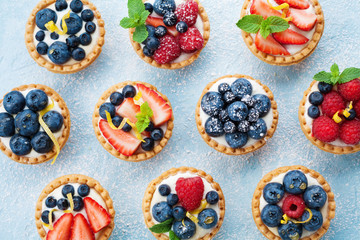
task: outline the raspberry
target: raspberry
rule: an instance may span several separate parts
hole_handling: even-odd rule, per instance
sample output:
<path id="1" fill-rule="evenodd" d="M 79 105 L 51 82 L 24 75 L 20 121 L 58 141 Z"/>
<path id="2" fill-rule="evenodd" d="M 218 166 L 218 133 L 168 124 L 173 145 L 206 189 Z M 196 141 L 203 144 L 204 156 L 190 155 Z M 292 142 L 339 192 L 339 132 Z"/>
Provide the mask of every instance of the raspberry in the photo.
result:
<path id="1" fill-rule="evenodd" d="M 360 79 L 355 79 L 351 81 L 346 83 L 340 84 L 336 87 L 338 87 L 338 91 L 343 98 L 349 101 L 355 101 L 360 99 Z"/>
<path id="2" fill-rule="evenodd" d="M 180 56 L 181 52 L 180 46 L 174 37 L 170 35 L 166 35 L 158 40 L 160 40 L 160 46 L 155 52 L 153 56 L 154 59 L 157 63 L 162 64 L 168 63 L 174 60 Z"/>
<path id="3" fill-rule="evenodd" d="M 330 93 L 324 95 L 324 100 L 322 104 L 321 105 L 321 109 L 323 114 L 331 118 L 332 118 L 335 113 L 340 110 L 344 110 L 346 107 L 345 101 L 344 100 L 340 95 L 340 94 L 335 91 L 331 91 Z"/>
<path id="4" fill-rule="evenodd" d="M 300 218 L 304 212 L 306 207 L 305 204 L 304 200 L 300 196 L 296 195 L 288 195 L 284 200 L 282 207 L 283 213 L 284 213 L 291 218 Z"/>
<path id="5" fill-rule="evenodd" d="M 324 142 L 332 142 L 336 140 L 338 138 L 339 134 L 339 125 L 335 123 L 332 119 L 326 116 L 320 116 L 314 120 L 312 130 L 313 135 L 318 139 Z"/>
<path id="6" fill-rule="evenodd" d="M 347 144 L 354 145 L 358 144 L 360 141 L 360 121 L 358 120 L 352 120 L 350 121 L 345 121 L 340 127 L 340 138 L 343 142 Z"/>
<path id="7" fill-rule="evenodd" d="M 181 4 L 176 8 L 175 13 L 177 17 L 177 21 L 184 21 L 189 27 L 195 24 L 197 19 L 198 13 L 198 3 L 192 0 L 189 0 L 184 3 Z"/>
<path id="8" fill-rule="evenodd" d="M 360 118 L 360 101 L 356 102 L 353 106 L 353 107 L 356 112 L 357 119 L 358 118 Z"/>
<path id="9" fill-rule="evenodd" d="M 203 48 L 204 40 L 201 34 L 197 28 L 195 27 L 190 27 L 187 32 L 184 33 L 179 35 L 179 42 L 181 49 L 182 50 L 187 53 L 189 53 L 194 52 Z"/>
<path id="10" fill-rule="evenodd" d="M 184 208 L 188 211 L 191 211 L 196 209 L 201 205 L 201 201 L 203 197 L 204 191 L 204 185 L 202 180 L 201 177 L 194 177 L 192 178 L 179 178 L 176 183 L 176 187 L 175 189 L 177 194 L 179 198 L 179 201 Z"/>

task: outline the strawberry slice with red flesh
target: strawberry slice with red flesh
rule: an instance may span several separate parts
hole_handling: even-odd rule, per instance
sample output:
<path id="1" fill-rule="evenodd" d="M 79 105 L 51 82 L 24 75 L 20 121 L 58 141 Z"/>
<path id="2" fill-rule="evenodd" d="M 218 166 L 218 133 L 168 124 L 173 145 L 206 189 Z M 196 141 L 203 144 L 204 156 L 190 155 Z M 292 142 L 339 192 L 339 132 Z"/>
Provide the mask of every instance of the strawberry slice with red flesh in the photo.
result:
<path id="1" fill-rule="evenodd" d="M 264 18 L 265 19 L 271 16 L 276 16 L 281 17 L 281 13 L 278 11 L 273 9 L 269 6 L 267 2 L 265 2 L 262 0 L 253 0 L 252 7 L 251 5 L 250 12 L 252 14 L 254 14 L 263 16 Z"/>
<path id="2" fill-rule="evenodd" d="M 94 233 L 96 233 L 110 224 L 111 220 L 110 216 L 106 210 L 94 200 L 90 197 L 86 197 L 83 201 L 84 203 L 85 209 L 88 219 L 90 223 L 90 226 Z"/>
<path id="3" fill-rule="evenodd" d="M 126 156 L 130 156 L 133 155 L 140 145 L 141 141 L 131 134 L 120 129 L 112 129 L 106 120 L 102 119 L 101 119 L 99 123 L 99 128 L 100 130 L 103 135 L 114 148 L 120 153 Z"/>
<path id="4" fill-rule="evenodd" d="M 265 53 L 275 55 L 290 55 L 290 53 L 279 43 L 271 36 L 271 34 L 265 39 L 261 36 L 259 32 L 258 32 L 255 39 L 255 44 L 258 50 Z"/>
<path id="5" fill-rule="evenodd" d="M 273 36 L 275 40 L 282 44 L 286 44 L 301 45 L 306 43 L 310 40 L 304 36 L 303 35 L 292 30 L 290 29 L 288 29 L 282 32 L 274 33 L 273 32 Z"/>
<path id="6" fill-rule="evenodd" d="M 172 116 L 172 110 L 170 106 L 159 94 L 152 90 L 142 84 L 137 84 L 138 90 L 142 93 L 142 97 L 145 102 L 148 102 L 149 106 L 152 110 L 153 111 L 153 115 L 152 120 L 155 126 L 160 126 L 168 121 L 169 121 Z"/>
<path id="7" fill-rule="evenodd" d="M 136 123 L 137 119 L 136 116 L 136 114 L 140 113 L 140 106 L 135 104 L 134 99 L 132 98 L 126 98 L 123 102 L 116 110 L 116 112 L 119 116 L 127 118 L 133 123 Z"/>
<path id="8" fill-rule="evenodd" d="M 162 26 L 166 27 L 169 33 L 174 36 L 177 36 L 179 32 L 177 31 L 175 26 L 170 27 L 165 25 L 163 21 L 163 18 L 160 18 L 149 16 L 148 17 L 146 20 L 146 23 L 154 27 Z"/>
<path id="9" fill-rule="evenodd" d="M 80 213 L 74 217 L 73 225 L 71 231 L 71 240 L 95 240 L 95 236 L 90 227 L 89 224 L 84 216 Z"/>
<path id="10" fill-rule="evenodd" d="M 288 3 L 290 7 L 300 9 L 308 9 L 310 6 L 309 2 L 307 1 L 309 0 L 275 0 L 276 3 L 280 5 L 284 3 Z"/>
<path id="11" fill-rule="evenodd" d="M 50 230 L 47 235 L 46 240 L 70 240 L 71 233 L 71 229 L 73 222 L 73 215 L 70 213 L 65 213 L 56 221 L 53 227 L 53 230 Z"/>
<path id="12" fill-rule="evenodd" d="M 290 8 L 288 13 L 287 16 L 292 18 L 291 22 L 298 28 L 304 31 L 310 31 L 315 25 L 317 21 L 317 18 L 315 14 L 307 12 L 306 10 L 302 10 Z"/>

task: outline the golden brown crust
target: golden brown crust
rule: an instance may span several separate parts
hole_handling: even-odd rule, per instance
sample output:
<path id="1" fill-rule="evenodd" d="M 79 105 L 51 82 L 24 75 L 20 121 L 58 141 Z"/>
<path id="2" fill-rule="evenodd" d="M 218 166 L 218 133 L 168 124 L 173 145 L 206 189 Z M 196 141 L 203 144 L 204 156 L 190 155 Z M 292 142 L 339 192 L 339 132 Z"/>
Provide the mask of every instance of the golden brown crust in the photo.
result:
<path id="1" fill-rule="evenodd" d="M 212 177 L 201 170 L 196 169 L 191 167 L 181 167 L 179 168 L 173 168 L 167 171 L 162 174 L 157 178 L 150 182 L 145 192 L 142 204 L 142 208 L 144 216 L 145 224 L 149 228 L 156 224 L 152 221 L 151 208 L 151 202 L 154 194 L 158 185 L 165 179 L 178 173 L 183 173 L 188 172 L 199 175 L 201 177 L 207 180 L 216 191 L 219 195 L 219 199 L 218 206 L 219 204 L 220 214 L 217 225 L 212 231 L 212 232 L 197 240 L 209 240 L 213 238 L 217 233 L 220 229 L 224 220 L 225 214 L 225 198 L 221 189 L 220 185 L 214 181 Z M 158 234 L 151 232 L 157 239 L 163 240 L 167 240 L 170 238 L 164 234 Z"/>
<path id="2" fill-rule="evenodd" d="M 57 188 L 68 183 L 72 183 L 87 184 L 90 188 L 94 188 L 104 201 L 106 205 L 109 214 L 111 218 L 111 222 L 108 226 L 101 230 L 99 235 L 98 240 L 107 240 L 110 236 L 113 230 L 114 226 L 115 211 L 113 206 L 113 202 L 108 193 L 107 190 L 102 187 L 99 182 L 94 179 L 84 175 L 76 174 L 72 174 L 70 175 L 66 175 L 58 178 L 49 183 L 43 190 L 39 197 L 39 198 L 36 204 L 35 217 L 35 221 L 37 229 L 41 239 L 46 240 L 46 232 L 41 221 L 42 205 L 43 200 L 53 191 Z"/>
<path id="3" fill-rule="evenodd" d="M 61 115 L 63 116 L 63 120 L 64 128 L 61 136 L 57 139 L 60 146 L 60 151 L 64 147 L 67 141 L 70 134 L 70 128 L 71 124 L 70 117 L 70 113 L 67 107 L 65 102 L 57 92 L 51 88 L 44 85 L 38 84 L 32 84 L 28 85 L 23 85 L 12 89 L 12 91 L 16 90 L 17 91 L 24 91 L 28 89 L 40 89 L 44 91 L 50 98 L 57 102 L 61 110 Z M 56 154 L 55 145 L 49 153 L 40 156 L 35 158 L 33 157 L 29 157 L 19 156 L 15 154 L 2 143 L 0 138 L 0 148 L 8 157 L 17 162 L 24 164 L 39 164 L 48 161 L 53 158 Z M 0 105 L 2 105 L 3 99 L 0 100 Z"/>
<path id="4" fill-rule="evenodd" d="M 132 37 L 135 30 L 134 28 L 130 29 L 129 28 L 129 33 L 130 41 L 135 51 L 142 60 L 148 63 L 153 66 L 160 68 L 167 69 L 177 69 L 182 68 L 191 64 L 199 57 L 200 53 L 205 47 L 210 37 L 210 24 L 209 19 L 205 10 L 205 9 L 198 0 L 194 0 L 198 3 L 199 9 L 199 14 L 203 22 L 203 37 L 204 41 L 203 48 L 192 55 L 189 59 L 182 61 L 178 63 L 172 63 L 160 64 L 158 63 L 152 58 L 145 56 L 142 50 L 140 43 L 134 41 Z M 147 0 L 143 0 L 144 3 Z"/>
<path id="5" fill-rule="evenodd" d="M 299 63 L 304 60 L 312 54 L 316 48 L 323 34 L 325 21 L 323 12 L 318 0 L 308 0 L 313 5 L 317 18 L 317 22 L 315 27 L 315 31 L 312 38 L 308 43 L 304 49 L 297 53 L 293 55 L 287 56 L 275 56 L 261 52 L 256 47 L 253 39 L 250 33 L 242 31 L 242 36 L 247 46 L 256 57 L 265 62 L 269 64 L 283 66 L 293 65 Z M 245 16 L 249 5 L 253 0 L 245 0 L 242 9 L 241 14 L 241 18 Z"/>
<path id="6" fill-rule="evenodd" d="M 253 196 L 252 203 L 252 212 L 254 220 L 260 232 L 267 238 L 273 240 L 282 240 L 279 236 L 274 235 L 262 221 L 261 219 L 260 204 L 260 199 L 264 188 L 272 179 L 280 174 L 285 173 L 291 170 L 301 170 L 305 174 L 310 174 L 313 178 L 317 180 L 327 194 L 328 200 L 328 211 L 327 218 L 323 220 L 323 224 L 321 228 L 308 237 L 301 238 L 301 240 L 318 240 L 326 233 L 330 226 L 330 222 L 335 216 L 335 212 L 336 206 L 334 198 L 334 194 L 331 190 L 330 186 L 322 175 L 315 171 L 299 165 L 282 167 L 281 167 L 272 171 L 265 175 L 262 179 L 258 184 Z"/>
<path id="7" fill-rule="evenodd" d="M 115 149 L 111 146 L 101 133 L 98 124 L 100 119 L 99 110 L 100 106 L 109 98 L 112 93 L 128 85 L 132 85 L 134 86 L 138 83 L 142 84 L 158 93 L 166 102 L 171 108 L 171 104 L 167 97 L 158 91 L 157 88 L 150 84 L 144 82 L 136 81 L 126 81 L 121 83 L 114 85 L 107 90 L 103 93 L 95 107 L 93 115 L 93 125 L 96 137 L 100 143 L 109 153 L 118 158 L 127 161 L 134 162 L 138 162 L 147 160 L 155 156 L 162 151 L 162 150 L 167 144 L 172 135 L 172 131 L 174 126 L 174 113 L 172 113 L 172 117 L 167 123 L 167 129 L 162 140 L 155 146 L 153 150 L 142 153 L 135 154 L 131 156 L 126 156 L 120 153 Z"/>
<path id="8" fill-rule="evenodd" d="M 99 33 L 99 37 L 97 41 L 97 45 L 93 49 L 91 53 L 87 54 L 86 58 L 80 62 L 72 65 L 61 65 L 55 64 L 49 61 L 44 58 L 37 52 L 36 47 L 33 40 L 34 36 L 33 35 L 36 24 L 35 20 L 37 12 L 56 2 L 56 0 L 41 0 L 36 6 L 33 10 L 28 20 L 26 25 L 25 40 L 26 46 L 30 55 L 40 66 L 44 67 L 50 71 L 55 73 L 68 74 L 77 72 L 84 69 L 93 63 L 101 53 L 105 40 L 104 36 L 105 36 L 104 20 L 101 17 L 101 15 L 97 9 L 92 3 L 87 0 L 82 0 L 83 4 L 89 7 L 93 11 L 98 24 Z"/>
<path id="9" fill-rule="evenodd" d="M 214 81 L 209 83 L 205 88 L 202 93 L 201 97 L 200 97 L 196 107 L 195 119 L 198 130 L 204 141 L 211 147 L 220 152 L 224 153 L 228 155 L 241 155 L 249 153 L 258 150 L 266 144 L 267 140 L 271 138 L 275 132 L 276 128 L 277 128 L 278 118 L 277 104 L 271 91 L 267 86 L 263 84 L 258 80 L 246 75 L 234 74 L 236 75 L 227 75 L 219 78 Z M 262 139 L 258 141 L 253 145 L 245 148 L 234 149 L 220 144 L 214 140 L 206 133 L 201 121 L 200 116 L 201 102 L 202 98 L 210 89 L 217 81 L 224 79 L 225 78 L 243 78 L 250 79 L 255 81 L 262 86 L 265 91 L 266 91 L 267 95 L 271 101 L 271 106 L 273 113 L 273 120 L 271 128 L 267 132 L 266 136 Z"/>
<path id="10" fill-rule="evenodd" d="M 327 152 L 335 154 L 347 154 L 354 153 L 360 151 L 360 144 L 352 146 L 336 146 L 332 144 L 323 142 L 316 138 L 312 135 L 312 129 L 308 126 L 306 122 L 305 116 L 307 110 L 305 107 L 306 101 L 307 103 L 308 96 L 311 92 L 311 89 L 313 86 L 317 81 L 314 80 L 311 84 L 309 88 L 304 92 L 304 94 L 303 98 L 300 103 L 298 115 L 301 128 L 308 140 L 320 149 Z"/>

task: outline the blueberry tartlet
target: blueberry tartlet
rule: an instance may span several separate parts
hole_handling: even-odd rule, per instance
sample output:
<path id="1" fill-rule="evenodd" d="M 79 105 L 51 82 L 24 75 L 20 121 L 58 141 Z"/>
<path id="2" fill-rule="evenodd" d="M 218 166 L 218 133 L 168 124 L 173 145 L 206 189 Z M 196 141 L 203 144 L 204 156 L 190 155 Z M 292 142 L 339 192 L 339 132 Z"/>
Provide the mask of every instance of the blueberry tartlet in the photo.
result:
<path id="1" fill-rule="evenodd" d="M 41 194 L 37 202 L 35 216 L 36 226 L 41 239 L 52 240 L 84 239 L 103 240 L 107 240 L 110 236 L 114 227 L 114 222 L 115 212 L 112 200 L 106 190 L 101 186 L 99 182 L 87 176 L 77 174 L 73 174 L 60 177 L 48 184 Z"/>
<path id="2" fill-rule="evenodd" d="M 51 72 L 66 74 L 78 72 L 92 64 L 100 54 L 104 43 L 105 30 L 103 21 L 100 14 L 94 5 L 87 0 L 41 0 L 31 13 L 26 26 L 25 40 L 27 48 L 32 58 L 41 66 L 46 68 Z"/>
<path id="3" fill-rule="evenodd" d="M 163 173 L 162 175 L 151 182 L 146 190 L 143 201 L 142 208 L 146 225 L 152 233 L 158 239 L 164 239 L 177 240 L 175 239 L 207 240 L 212 239 L 220 229 L 224 219 L 225 213 L 225 199 L 219 184 L 215 182 L 211 176 L 200 170 L 194 168 L 184 167 L 171 169 Z"/>
<path id="4" fill-rule="evenodd" d="M 97 139 L 106 150 L 114 156 L 123 160 L 135 162 L 147 160 L 158 154 L 167 144 L 172 134 L 173 124 L 174 119 L 171 105 L 167 97 L 159 92 L 155 87 L 147 83 L 139 82 L 126 81 L 113 86 L 104 93 L 96 105 L 93 117 L 93 125 Z"/>
<path id="5" fill-rule="evenodd" d="M 0 148 L 8 157 L 17 162 L 25 164 L 38 164 L 53 159 L 53 163 L 66 143 L 70 133 L 70 113 L 64 101 L 59 94 L 52 89 L 46 86 L 38 84 L 31 84 L 29 85 L 23 85 L 14 89 L 10 92 L 6 94 L 0 102 Z"/>
<path id="6" fill-rule="evenodd" d="M 226 75 L 208 84 L 205 88 L 197 104 L 195 116 L 198 130 L 205 142 L 217 151 L 230 155 L 240 155 L 252 152 L 260 148 L 265 145 L 268 139 L 272 137 L 277 127 L 278 119 L 277 105 L 270 89 L 259 81 L 245 75 Z"/>

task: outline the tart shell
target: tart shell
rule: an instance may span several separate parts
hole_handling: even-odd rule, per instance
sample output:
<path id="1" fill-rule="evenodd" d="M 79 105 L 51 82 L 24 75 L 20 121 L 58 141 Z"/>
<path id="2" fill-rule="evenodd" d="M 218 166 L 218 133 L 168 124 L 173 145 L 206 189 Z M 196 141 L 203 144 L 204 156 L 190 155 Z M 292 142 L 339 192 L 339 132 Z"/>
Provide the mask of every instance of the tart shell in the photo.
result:
<path id="1" fill-rule="evenodd" d="M 277 127 L 278 120 L 278 116 L 277 103 L 275 102 L 273 94 L 269 88 L 258 80 L 246 75 L 234 74 L 236 75 L 227 75 L 219 78 L 214 81 L 209 83 L 205 88 L 202 93 L 201 97 L 200 97 L 196 107 L 195 117 L 197 128 L 200 134 L 203 139 L 209 146 L 222 153 L 229 155 L 243 155 L 248 153 L 253 152 L 259 149 L 265 145 L 268 139 L 272 137 Z M 267 130 L 266 136 L 249 147 L 236 149 L 222 145 L 214 140 L 206 133 L 200 117 L 201 101 L 203 97 L 210 89 L 214 84 L 220 80 L 225 78 L 243 78 L 250 79 L 255 81 L 262 86 L 265 91 L 271 102 L 271 108 L 273 112 L 273 119 L 272 123 L 271 128 Z"/>
<path id="2" fill-rule="evenodd" d="M 220 229 L 224 220 L 225 214 L 225 198 L 221 189 L 220 185 L 214 181 L 212 177 L 204 172 L 204 171 L 189 167 L 182 167 L 178 168 L 173 168 L 167 171 L 162 174 L 157 178 L 150 182 L 145 192 L 142 204 L 142 208 L 144 216 L 145 224 L 149 228 L 156 224 L 152 221 L 151 208 L 151 202 L 154 194 L 156 190 L 156 186 L 160 184 L 164 180 L 171 176 L 175 175 L 178 173 L 183 173 L 188 172 L 196 174 L 201 177 L 207 180 L 211 185 L 215 189 L 219 195 L 219 200 L 218 205 L 219 203 L 220 214 L 217 225 L 212 231 L 212 232 L 197 240 L 209 240 L 214 238 L 214 237 Z M 152 232 L 156 239 L 163 240 L 167 240 L 170 238 L 164 234 L 158 234 Z"/>

